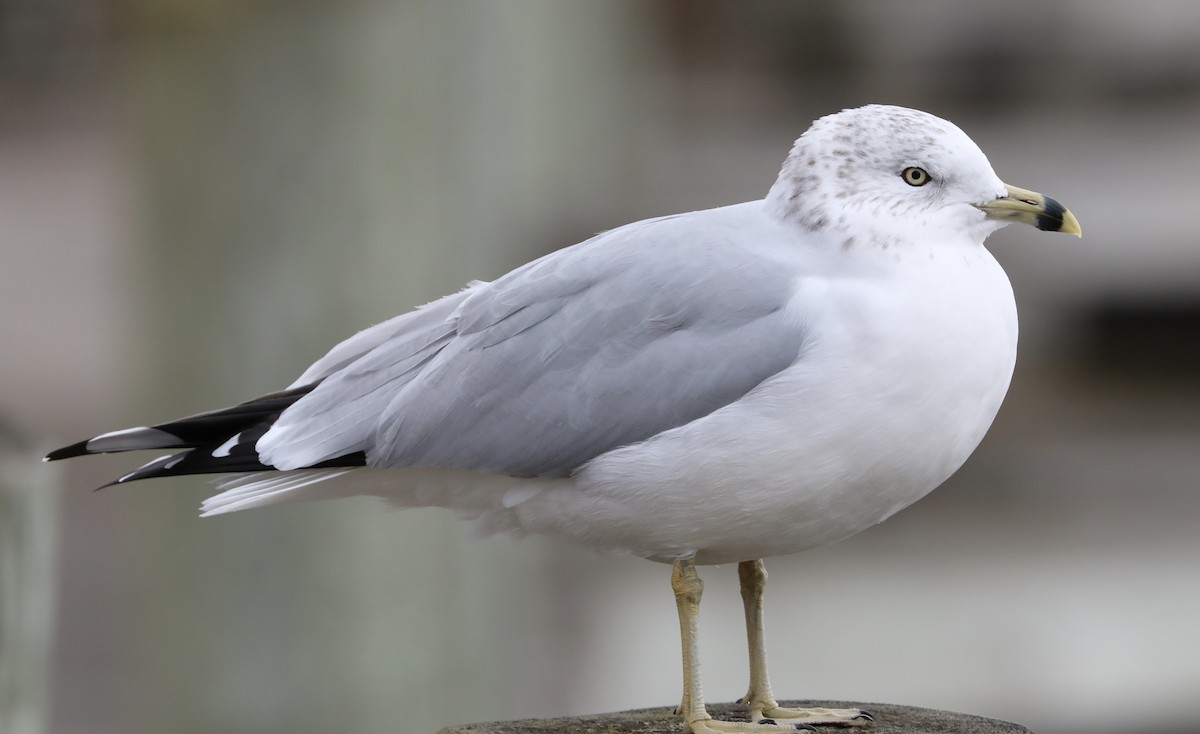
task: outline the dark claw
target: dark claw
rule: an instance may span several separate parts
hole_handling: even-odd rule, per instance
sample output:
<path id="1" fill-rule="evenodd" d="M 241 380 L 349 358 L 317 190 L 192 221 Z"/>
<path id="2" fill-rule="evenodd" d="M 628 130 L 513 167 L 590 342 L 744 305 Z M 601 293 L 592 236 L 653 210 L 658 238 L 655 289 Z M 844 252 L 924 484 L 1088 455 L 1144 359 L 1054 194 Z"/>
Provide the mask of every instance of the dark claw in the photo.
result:
<path id="1" fill-rule="evenodd" d="M 859 714 L 851 718 L 855 720 L 858 719 L 864 719 L 870 721 L 875 721 L 875 716 L 872 712 L 864 710 L 860 710 Z"/>
<path id="2" fill-rule="evenodd" d="M 743 704 L 747 703 L 746 699 L 744 698 L 740 698 L 735 701 L 735 703 L 739 704 Z"/>
<path id="3" fill-rule="evenodd" d="M 777 723 L 774 719 L 765 718 L 758 721 L 757 724 L 764 725 L 776 725 Z"/>
<path id="4" fill-rule="evenodd" d="M 794 727 L 798 730 L 804 731 L 819 732 L 819 730 L 814 726 L 810 724 L 804 723 L 797 723 Z"/>

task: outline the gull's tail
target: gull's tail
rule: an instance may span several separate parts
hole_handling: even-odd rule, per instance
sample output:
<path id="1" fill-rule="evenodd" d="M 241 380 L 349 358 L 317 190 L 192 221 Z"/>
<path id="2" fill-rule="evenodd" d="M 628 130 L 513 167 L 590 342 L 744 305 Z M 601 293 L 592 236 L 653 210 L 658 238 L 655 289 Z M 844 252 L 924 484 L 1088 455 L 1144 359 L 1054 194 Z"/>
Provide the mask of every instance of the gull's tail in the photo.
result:
<path id="1" fill-rule="evenodd" d="M 256 443 L 271 427 L 282 411 L 315 388 L 314 384 L 267 395 L 238 405 L 153 426 L 132 428 L 106 433 L 51 452 L 44 459 L 50 461 L 91 454 L 151 449 L 186 449 L 156 459 L 104 486 L 157 477 L 197 474 L 271 471 L 275 468 L 262 462 L 255 448 Z M 313 468 L 362 466 L 366 461 L 362 452 L 356 452 L 317 464 Z"/>

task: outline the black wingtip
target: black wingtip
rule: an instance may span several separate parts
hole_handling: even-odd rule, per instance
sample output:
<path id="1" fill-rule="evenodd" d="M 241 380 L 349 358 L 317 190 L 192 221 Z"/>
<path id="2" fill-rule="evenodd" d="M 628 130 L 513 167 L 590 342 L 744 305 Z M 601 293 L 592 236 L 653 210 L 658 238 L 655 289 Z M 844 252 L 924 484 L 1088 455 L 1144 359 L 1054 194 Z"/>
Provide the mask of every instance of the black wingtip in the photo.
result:
<path id="1" fill-rule="evenodd" d="M 134 471 L 119 477 L 93 489 L 93 492 L 98 492 L 107 488 L 149 477 L 154 475 L 148 473 L 144 474 L 142 472 L 152 467 L 157 468 L 160 461 L 159 459 Z"/>
<path id="2" fill-rule="evenodd" d="M 283 410 L 314 389 L 315 384 L 269 394 L 228 408 L 199 414 L 153 426 L 142 426 L 105 433 L 51 452 L 43 458 L 46 462 L 99 453 L 110 453 L 149 449 L 193 448 L 213 444 L 214 448 L 239 432 L 262 425 L 264 431 Z"/>
<path id="3" fill-rule="evenodd" d="M 275 468 L 262 462 L 255 447 L 259 439 L 269 430 L 280 413 L 315 387 L 311 385 L 269 395 L 229 408 L 198 415 L 159 425 L 138 427 L 108 433 L 50 452 L 43 460 L 51 461 L 84 455 L 148 449 L 190 449 L 162 456 L 94 490 L 98 491 L 113 486 L 151 478 L 203 474 L 271 471 Z M 331 459 L 307 468 L 313 469 L 364 466 L 367 460 L 363 451 L 358 451 Z"/>
<path id="4" fill-rule="evenodd" d="M 49 452 L 43 459 L 43 461 L 53 461 L 81 456 L 91 453 L 87 447 L 89 439 Z"/>

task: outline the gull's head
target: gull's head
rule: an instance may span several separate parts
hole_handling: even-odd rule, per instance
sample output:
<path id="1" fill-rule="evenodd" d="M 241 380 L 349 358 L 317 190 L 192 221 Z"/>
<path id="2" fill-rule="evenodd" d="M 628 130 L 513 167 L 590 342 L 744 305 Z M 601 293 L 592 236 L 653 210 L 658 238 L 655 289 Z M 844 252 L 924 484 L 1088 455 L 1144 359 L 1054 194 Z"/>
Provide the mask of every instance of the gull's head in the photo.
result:
<path id="1" fill-rule="evenodd" d="M 768 196 L 766 205 L 778 216 L 812 233 L 823 233 L 853 246 L 860 239 L 883 245 L 904 241 L 981 243 L 987 235 L 1013 221 L 1029 223 L 1040 229 L 1080 235 L 1080 229 L 1075 217 L 1052 198 L 1002 183 L 979 147 L 955 125 L 930 114 L 902 107 L 870 105 L 819 118 L 796 142 Z"/>

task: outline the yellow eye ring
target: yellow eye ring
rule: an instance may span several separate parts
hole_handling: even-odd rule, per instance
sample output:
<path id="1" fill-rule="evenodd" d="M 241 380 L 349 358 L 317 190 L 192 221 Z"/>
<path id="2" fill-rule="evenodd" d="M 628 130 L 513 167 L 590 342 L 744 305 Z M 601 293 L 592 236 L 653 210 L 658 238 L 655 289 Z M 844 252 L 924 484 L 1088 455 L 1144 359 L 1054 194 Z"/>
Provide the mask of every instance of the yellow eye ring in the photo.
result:
<path id="1" fill-rule="evenodd" d="M 929 173 L 924 169 L 917 167 L 907 167 L 901 173 L 902 179 L 908 184 L 915 187 L 925 186 L 931 179 Z"/>

